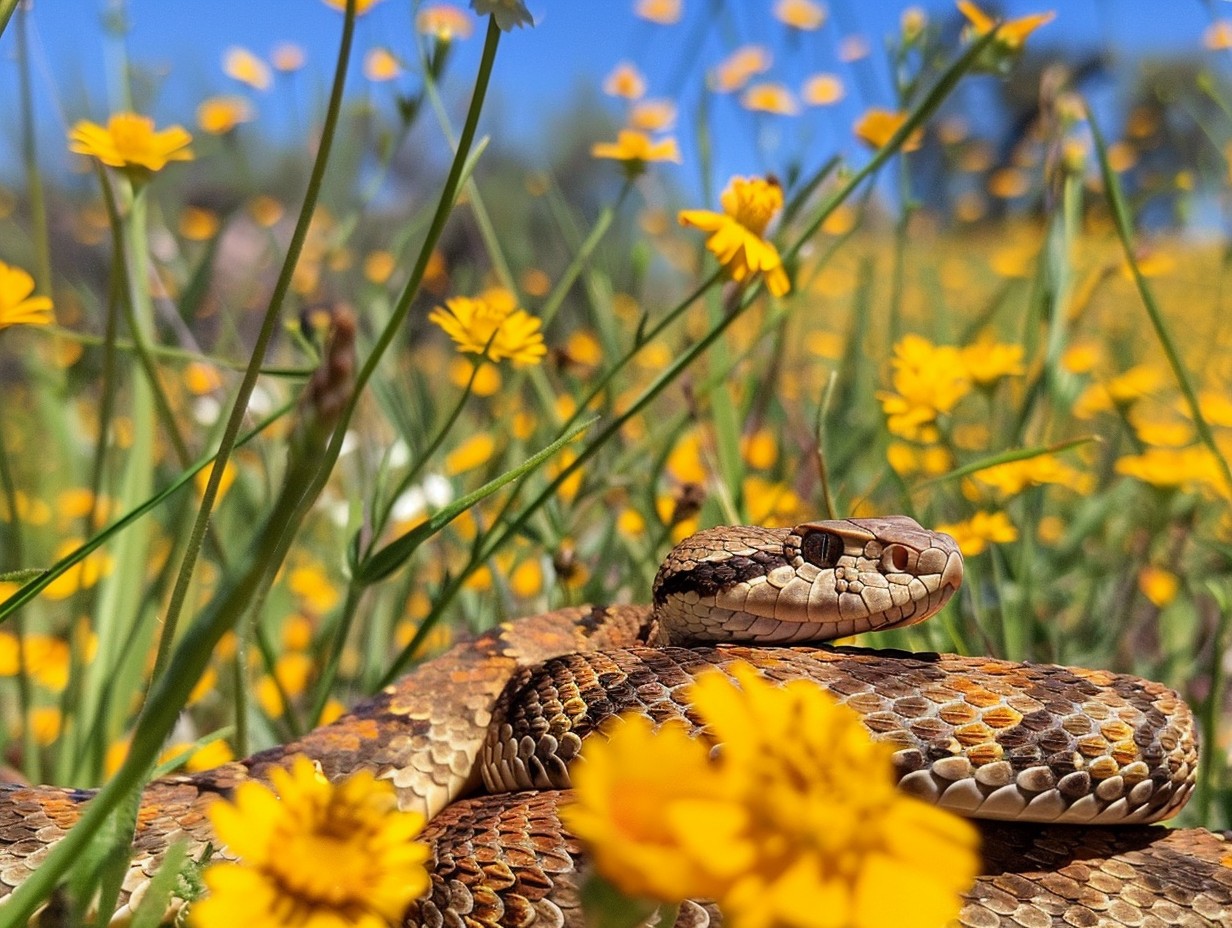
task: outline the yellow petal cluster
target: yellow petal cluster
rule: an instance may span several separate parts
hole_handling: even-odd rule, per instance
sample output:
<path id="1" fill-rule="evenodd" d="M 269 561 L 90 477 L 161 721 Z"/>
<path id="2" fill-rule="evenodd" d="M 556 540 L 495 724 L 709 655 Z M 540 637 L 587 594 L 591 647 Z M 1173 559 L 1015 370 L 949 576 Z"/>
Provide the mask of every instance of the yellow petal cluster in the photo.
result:
<path id="1" fill-rule="evenodd" d="M 491 289 L 476 297 L 454 297 L 432 310 L 428 318 L 446 332 L 455 343 L 459 351 L 484 355 L 496 363 L 508 357 L 517 366 L 538 364 L 546 353 L 539 319 L 517 307 L 512 294 L 500 289 Z"/>
<path id="2" fill-rule="evenodd" d="M 655 142 L 647 133 L 629 129 L 619 130 L 616 142 L 600 142 L 593 145 L 591 151 L 593 157 L 619 160 L 639 172 L 650 162 L 668 161 L 681 164 L 681 156 L 675 138 L 669 137 Z"/>
<path id="3" fill-rule="evenodd" d="M 160 171 L 169 161 L 189 161 L 194 157 L 190 147 L 191 135 L 178 124 L 156 132 L 153 119 L 130 112 L 120 112 L 111 116 L 106 127 L 84 120 L 77 122 L 69 133 L 69 150 L 92 157 L 108 166 L 129 169 L 142 169 L 152 172 Z"/>
<path id="4" fill-rule="evenodd" d="M 996 42 L 1010 50 L 1017 51 L 1021 48 L 1030 34 L 1055 19 L 1056 13 L 1051 11 L 1000 22 L 991 17 L 969 0 L 957 0 L 957 6 L 969 22 L 969 30 L 977 37 L 982 37 L 999 26 Z"/>
<path id="5" fill-rule="evenodd" d="M 398 811 L 393 787 L 364 770 L 337 784 L 330 783 L 308 759 L 298 756 L 290 769 L 271 772 L 272 789 L 254 780 L 238 785 L 233 801 L 219 800 L 210 807 L 209 816 L 217 837 L 239 861 L 213 863 L 203 873 L 208 895 L 192 906 L 191 920 L 195 928 L 229 928 L 239 924 L 255 928 L 379 928 L 399 923 L 408 905 L 428 888 L 427 846 L 414 840 L 424 824 L 421 814 Z"/>
<path id="6" fill-rule="evenodd" d="M 866 111 L 854 126 L 855 135 L 873 149 L 883 148 L 907 120 L 907 113 L 873 107 Z M 904 141 L 900 149 L 906 153 L 919 149 L 923 140 L 922 130 L 916 129 Z"/>
<path id="7" fill-rule="evenodd" d="M 887 427 L 893 435 L 917 441 L 931 441 L 935 436 L 935 424 L 938 416 L 949 413 L 971 389 L 971 380 L 963 363 L 960 350 L 954 346 L 938 345 L 919 335 L 909 333 L 894 346 L 894 356 L 891 363 L 893 391 L 878 391 L 876 395 L 887 418 Z"/>
<path id="8" fill-rule="evenodd" d="M 716 257 L 731 280 L 741 283 L 759 273 L 763 275 L 768 289 L 777 297 L 789 293 L 790 283 L 776 247 L 764 238 L 766 228 L 783 206 L 782 188 L 772 179 L 734 177 L 721 196 L 722 213 L 703 210 L 684 210 L 679 213 L 679 223 L 710 233 L 706 246 Z"/>
<path id="9" fill-rule="evenodd" d="M 687 898 L 714 898 L 728 923 L 739 928 L 879 928 L 900 923 L 925 928 L 944 925 L 958 914 L 961 893 L 970 886 L 978 865 L 977 832 L 963 819 L 895 791 L 890 746 L 873 742 L 858 716 L 807 680 L 776 686 L 747 665 L 735 665 L 727 676 L 715 670 L 698 678 L 686 697 L 706 726 L 706 739 L 690 738 L 682 726 L 666 725 L 656 732 L 649 721 L 634 715 L 607 728 L 608 740 L 591 739 L 572 772 L 576 802 L 562 811 L 567 826 L 591 848 L 597 870 L 624 892 L 672 903 Z"/>
<path id="10" fill-rule="evenodd" d="M 466 11 L 450 4 L 437 3 L 421 7 L 415 19 L 416 30 L 421 34 L 433 36 L 440 42 L 450 42 L 456 39 L 469 39 L 473 32 L 473 20 Z"/>
<path id="11" fill-rule="evenodd" d="M 1028 487 L 1048 484 L 1067 487 L 1077 493 L 1084 494 L 1092 492 L 1094 488 L 1094 479 L 1090 474 L 1077 470 L 1053 454 L 1042 454 L 1034 457 L 1008 462 L 979 470 L 972 475 L 976 480 L 993 488 L 1004 496 L 1013 496 Z"/>
<path id="12" fill-rule="evenodd" d="M 968 519 L 960 522 L 937 525 L 936 530 L 954 537 L 964 557 L 974 557 L 986 550 L 989 544 L 1014 542 L 1019 536 L 1016 528 L 1004 512 L 995 512 L 979 511 Z"/>
<path id="13" fill-rule="evenodd" d="M 46 325 L 53 322 L 52 312 L 53 304 L 49 297 L 32 295 L 36 286 L 33 277 L 23 269 L 0 262 L 0 331 L 7 327 L 21 324 L 32 325 Z"/>

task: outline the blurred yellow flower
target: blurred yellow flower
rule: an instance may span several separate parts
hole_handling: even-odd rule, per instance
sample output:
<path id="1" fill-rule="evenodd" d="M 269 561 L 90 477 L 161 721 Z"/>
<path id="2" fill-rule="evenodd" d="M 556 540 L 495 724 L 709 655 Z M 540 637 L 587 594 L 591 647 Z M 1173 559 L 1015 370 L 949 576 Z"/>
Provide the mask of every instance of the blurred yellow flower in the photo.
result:
<path id="1" fill-rule="evenodd" d="M 363 272 L 366 279 L 375 284 L 383 284 L 388 281 L 397 266 L 397 260 L 393 254 L 384 250 L 376 250 L 367 255 L 363 263 Z"/>
<path id="2" fill-rule="evenodd" d="M 960 353 L 962 362 L 971 381 L 978 387 L 991 387 L 1007 376 L 1022 376 L 1025 372 L 1023 346 L 1016 344 L 995 343 L 991 338 L 983 338 L 978 341 L 961 349 Z"/>
<path id="3" fill-rule="evenodd" d="M 28 633 L 23 637 L 23 645 L 19 653 L 17 636 L 9 632 L 0 632 L 0 677 L 11 677 L 19 674 L 24 659 L 25 670 L 38 685 L 55 692 L 63 691 L 67 685 L 70 670 L 71 655 L 68 643 L 61 639 L 47 635 Z"/>
<path id="4" fill-rule="evenodd" d="M 870 50 L 869 42 L 864 36 L 857 34 L 843 36 L 839 44 L 839 60 L 845 63 L 850 63 L 868 57 Z"/>
<path id="5" fill-rule="evenodd" d="M 642 173 L 649 162 L 668 161 L 679 164 L 682 160 L 675 138 L 669 137 L 656 141 L 643 132 L 629 129 L 623 129 L 618 132 L 617 142 L 599 142 L 592 145 L 591 153 L 593 157 L 618 160 L 623 162 L 627 172 L 634 175 Z"/>
<path id="6" fill-rule="evenodd" d="M 774 15 L 781 22 L 790 27 L 805 31 L 811 31 L 819 28 L 824 24 L 826 16 L 826 7 L 814 0 L 777 0 L 774 9 Z"/>
<path id="7" fill-rule="evenodd" d="M 48 325 L 54 322 L 52 311 L 53 301 L 47 296 L 32 296 L 35 288 L 35 282 L 31 274 L 20 268 L 0 261 L 0 330 L 13 325 Z"/>
<path id="8" fill-rule="evenodd" d="M 720 93 L 732 92 L 743 88 L 752 77 L 768 70 L 773 62 L 770 53 L 765 47 L 758 45 L 745 45 L 736 49 L 714 69 L 711 75 L 711 84 L 714 91 Z"/>
<path id="9" fill-rule="evenodd" d="M 680 20 L 682 13 L 682 0 L 637 0 L 635 7 L 635 14 L 639 17 L 661 25 L 671 25 L 676 23 Z"/>
<path id="10" fill-rule="evenodd" d="M 1232 21 L 1224 19 L 1213 21 L 1203 33 L 1203 43 L 1206 48 L 1213 50 L 1224 50 L 1232 48 Z"/>
<path id="11" fill-rule="evenodd" d="M 54 579 L 43 589 L 42 596 L 57 601 L 67 599 L 81 590 L 93 587 L 101 578 L 110 574 L 114 566 L 114 558 L 102 547 L 91 552 L 81 561 Z M 70 538 L 63 541 L 55 548 L 54 559 L 58 560 L 68 555 L 81 546 L 80 540 Z"/>
<path id="12" fill-rule="evenodd" d="M 895 791 L 890 745 L 873 742 L 857 714 L 807 680 L 776 686 L 745 664 L 729 668 L 734 681 L 720 671 L 705 672 L 689 689 L 685 697 L 706 725 L 706 739 L 690 737 L 682 724 L 667 724 L 657 730 L 641 715 L 620 718 L 604 728 L 607 739 L 588 739 L 572 772 L 575 802 L 561 811 L 566 825 L 591 848 L 597 870 L 625 893 L 671 902 L 691 897 L 714 898 L 726 921 L 743 928 L 771 926 L 873 928 L 909 923 L 916 928 L 939 928 L 958 915 L 961 893 L 969 887 L 978 869 L 978 832 L 963 819 Z M 709 742 L 723 745 L 714 757 Z"/>
<path id="13" fill-rule="evenodd" d="M 620 62 L 605 78 L 602 86 L 604 92 L 610 96 L 619 97 L 630 100 L 640 99 L 646 93 L 646 80 L 637 67 L 629 62 Z"/>
<path id="14" fill-rule="evenodd" d="M 380 0 L 355 0 L 355 10 L 357 16 L 364 14 Z M 345 0 L 322 0 L 325 4 L 339 11 L 345 12 L 347 4 Z"/>
<path id="15" fill-rule="evenodd" d="M 936 525 L 936 531 L 950 535 L 958 544 L 963 556 L 974 557 L 986 550 L 989 544 L 1014 542 L 1018 537 L 1017 530 L 1004 512 L 994 512 L 978 511 L 970 518 L 961 522 Z"/>
<path id="16" fill-rule="evenodd" d="M 970 0 L 957 0 L 957 6 L 969 22 L 968 30 L 976 37 L 982 37 L 999 26 L 995 43 L 1010 51 L 1020 50 L 1030 33 L 1055 19 L 1056 13 L 1052 11 L 999 22 L 986 14 Z"/>
<path id="17" fill-rule="evenodd" d="M 884 147 L 906 121 L 908 114 L 874 107 L 867 110 L 854 126 L 855 135 L 872 148 L 876 149 Z M 921 146 L 923 138 L 922 129 L 916 129 L 904 141 L 900 150 L 906 152 L 917 150 Z"/>
<path id="18" fill-rule="evenodd" d="M 978 481 L 995 489 L 1004 496 L 1013 496 L 1028 487 L 1047 484 L 1064 486 L 1080 494 L 1090 493 L 1094 488 L 1094 478 L 1070 466 L 1052 454 L 1041 454 L 1033 457 L 1004 463 L 976 471 L 972 476 Z"/>
<path id="19" fill-rule="evenodd" d="M 450 42 L 456 39 L 467 40 L 473 33 L 473 19 L 464 9 L 445 3 L 435 3 L 421 7 L 416 16 L 415 25 L 419 33 L 432 36 L 441 42 Z"/>
<path id="20" fill-rule="evenodd" d="M 496 448 L 496 439 L 490 434 L 482 431 L 467 438 L 446 456 L 443 465 L 444 473 L 451 476 L 466 472 L 482 465 L 490 460 Z"/>
<path id="21" fill-rule="evenodd" d="M 239 46 L 232 46 L 225 49 L 222 65 L 222 69 L 226 75 L 257 90 L 266 90 L 272 85 L 272 74 L 268 65 L 251 51 Z"/>
<path id="22" fill-rule="evenodd" d="M 307 564 L 292 569 L 288 579 L 288 588 L 298 599 L 307 612 L 320 616 L 330 612 L 337 604 L 340 597 L 336 585 L 330 580 L 321 566 L 317 564 Z"/>
<path id="23" fill-rule="evenodd" d="M 391 80 L 402 74 L 402 67 L 397 58 L 387 49 L 383 47 L 377 47 L 368 51 L 363 60 L 363 72 L 366 78 L 375 82 L 382 82 Z"/>
<path id="24" fill-rule="evenodd" d="M 666 99 L 649 99 L 636 101 L 630 108 L 629 117 L 629 125 L 634 129 L 645 132 L 661 132 L 669 130 L 674 126 L 677 116 L 677 108 L 673 101 Z"/>
<path id="25" fill-rule="evenodd" d="M 212 862 L 203 873 L 208 895 L 192 904 L 190 919 L 194 928 L 231 928 L 237 924 L 254 928 L 316 928 L 320 926 L 382 928 L 399 922 L 408 904 L 427 890 L 429 883 L 425 866 L 430 850 L 416 839 L 425 822 L 420 814 L 398 810 L 393 785 L 364 770 L 337 784 L 331 784 L 308 758 L 297 757 L 289 770 L 277 769 L 270 773 L 271 787 L 253 780 L 239 784 L 231 800 L 220 799 L 207 810 L 216 835 L 238 862 Z"/>
<path id="26" fill-rule="evenodd" d="M 430 312 L 428 318 L 444 330 L 456 344 L 459 351 L 483 355 L 494 363 L 509 357 L 517 367 L 538 364 L 546 354 L 539 319 L 518 308 L 512 295 L 502 290 L 490 290 L 477 297 L 455 297 Z"/>
<path id="27" fill-rule="evenodd" d="M 33 709 L 30 714 L 30 726 L 35 740 L 39 745 L 46 746 L 50 745 L 58 739 L 62 725 L 61 711 L 55 707 L 39 707 Z"/>
<path id="28" fill-rule="evenodd" d="M 180 212 L 178 227 L 180 234 L 186 239 L 193 241 L 207 241 L 216 235 L 220 227 L 220 221 L 218 215 L 213 211 L 205 208 L 188 205 Z"/>
<path id="29" fill-rule="evenodd" d="M 782 189 L 774 179 L 734 177 L 721 196 L 723 213 L 701 210 L 683 210 L 678 215 L 679 223 L 710 233 L 706 246 L 717 258 L 728 277 L 741 284 L 757 273 L 761 273 L 770 292 L 776 296 L 783 296 L 790 291 L 790 282 L 784 269 L 777 248 L 763 237 L 770 222 L 783 206 Z"/>
<path id="30" fill-rule="evenodd" d="M 751 111 L 764 112 L 780 115 L 796 115 L 799 111 L 799 105 L 788 88 L 777 82 L 760 82 L 747 87 L 741 96 L 741 105 Z"/>
<path id="31" fill-rule="evenodd" d="M 1145 565 L 1140 570 L 1137 577 L 1137 585 L 1142 594 L 1155 606 L 1161 608 L 1167 605 L 1174 600 L 1179 590 L 1180 584 L 1178 576 L 1174 573 L 1156 565 Z"/>
<path id="32" fill-rule="evenodd" d="M 1123 456 L 1116 461 L 1114 467 L 1116 472 L 1162 488 L 1177 488 L 1188 491 L 1201 490 L 1225 497 L 1232 495 L 1232 489 L 1227 486 L 1218 463 L 1211 451 L 1204 446 L 1193 446 L 1185 448 L 1149 448 L 1140 454 Z"/>
<path id="33" fill-rule="evenodd" d="M 197 108 L 197 122 L 202 131 L 211 134 L 223 134 L 229 132 L 239 124 L 251 121 L 254 115 L 251 104 L 246 98 L 233 96 L 217 96 L 206 99 Z"/>
<path id="34" fill-rule="evenodd" d="M 1138 401 L 1159 391 L 1167 380 L 1159 367 L 1148 364 L 1140 364 L 1101 383 L 1092 384 L 1079 396 L 1074 405 L 1074 413 L 1077 418 L 1087 419 L 1101 412 L 1109 411 L 1115 407 L 1127 410 Z"/>
<path id="35" fill-rule="evenodd" d="M 89 156 L 108 166 L 157 172 L 171 161 L 190 161 L 194 157 L 190 147 L 191 135 L 179 125 L 173 125 L 155 132 L 153 119 L 132 113 L 122 112 L 110 116 L 106 128 L 86 120 L 76 122 L 69 134 L 69 148 L 72 152 Z"/>
<path id="36" fill-rule="evenodd" d="M 916 334 L 908 334 L 894 346 L 891 383 L 895 392 L 878 391 L 876 395 L 887 418 L 887 429 L 894 435 L 916 441 L 933 441 L 937 417 L 948 413 L 971 390 L 971 381 L 962 362 L 960 351 L 953 346 L 939 346 Z"/>
<path id="37" fill-rule="evenodd" d="M 842 81 L 837 75 L 830 73 L 818 73 L 807 79 L 801 90 L 801 97 L 804 103 L 813 106 L 822 106 L 835 104 L 845 96 L 845 89 Z"/>
<path id="38" fill-rule="evenodd" d="M 285 73 L 289 73 L 300 69 L 305 65 L 306 57 L 303 47 L 291 42 L 282 42 L 275 46 L 271 53 L 271 63 L 275 69 Z"/>

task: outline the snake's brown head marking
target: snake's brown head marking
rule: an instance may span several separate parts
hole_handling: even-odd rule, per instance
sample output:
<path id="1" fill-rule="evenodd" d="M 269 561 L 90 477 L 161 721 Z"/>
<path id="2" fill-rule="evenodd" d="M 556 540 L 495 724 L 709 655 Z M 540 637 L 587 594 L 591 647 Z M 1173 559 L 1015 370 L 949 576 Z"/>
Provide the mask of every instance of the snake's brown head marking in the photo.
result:
<path id="1" fill-rule="evenodd" d="M 961 583 L 964 568 L 958 546 L 950 536 L 927 530 L 907 516 L 808 522 L 784 530 L 732 525 L 702 531 L 685 540 L 670 553 L 654 582 L 654 602 L 661 643 L 735 640 L 777 643 L 826 640 L 865 631 L 907 626 L 922 621 L 941 609 Z"/>

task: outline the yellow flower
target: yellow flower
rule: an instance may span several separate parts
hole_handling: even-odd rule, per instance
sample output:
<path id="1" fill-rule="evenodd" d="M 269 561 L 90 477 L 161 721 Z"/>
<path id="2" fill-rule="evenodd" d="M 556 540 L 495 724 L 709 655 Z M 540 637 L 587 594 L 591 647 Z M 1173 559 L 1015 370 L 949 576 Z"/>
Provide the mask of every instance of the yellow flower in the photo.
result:
<path id="1" fill-rule="evenodd" d="M 35 288 L 34 278 L 27 271 L 0 261 L 0 331 L 7 327 L 21 324 L 32 325 L 47 325 L 53 322 L 52 310 L 53 304 L 51 298 L 44 296 L 31 296 Z"/>
<path id="2" fill-rule="evenodd" d="M 640 99 L 646 92 L 646 80 L 634 64 L 627 62 L 621 62 L 608 74 L 603 83 L 603 91 L 610 96 L 619 97 L 630 100 Z"/>
<path id="3" fill-rule="evenodd" d="M 619 130 L 616 142 L 600 142 L 593 145 L 591 151 L 593 157 L 612 159 L 622 161 L 627 172 L 634 175 L 642 173 L 649 162 L 668 161 L 679 164 L 682 160 L 675 138 L 669 137 L 656 142 L 643 132 L 627 129 Z"/>
<path id="4" fill-rule="evenodd" d="M 782 188 L 773 179 L 734 177 L 720 198 L 724 213 L 701 210 L 683 210 L 678 217 L 681 225 L 694 227 L 710 233 L 706 246 L 716 257 L 732 280 L 742 283 L 758 272 L 763 274 L 767 288 L 777 297 L 789 293 L 790 283 L 775 245 L 764 239 L 765 228 L 783 206 Z"/>
<path id="5" fill-rule="evenodd" d="M 779 0 L 775 5 L 774 12 L 775 17 L 785 24 L 793 28 L 806 31 L 816 30 L 822 26 L 826 17 L 826 8 L 813 0 Z"/>
<path id="6" fill-rule="evenodd" d="M 894 346 L 892 384 L 894 392 L 878 391 L 876 395 L 887 418 L 887 427 L 893 435 L 917 441 L 934 441 L 936 420 L 940 415 L 948 414 L 971 389 L 971 381 L 962 362 L 959 350 L 952 346 L 938 346 L 919 335 L 908 334 Z"/>
<path id="7" fill-rule="evenodd" d="M 209 895 L 193 904 L 190 916 L 195 928 L 230 928 L 235 925 L 263 928 L 379 928 L 398 923 L 408 904 L 427 890 L 429 883 L 425 865 L 430 850 L 415 839 L 425 822 L 420 814 L 398 810 L 393 786 L 365 770 L 337 784 L 331 784 L 307 758 L 297 757 L 290 769 L 271 771 L 272 789 L 254 780 L 239 784 L 231 801 L 218 800 L 207 810 L 216 835 L 239 861 L 212 863 L 202 875 Z"/>
<path id="8" fill-rule="evenodd" d="M 272 75 L 268 65 L 248 49 L 237 46 L 230 46 L 224 53 L 222 68 L 226 75 L 258 90 L 267 90 L 272 85 Z"/>
<path id="9" fill-rule="evenodd" d="M 443 469 L 446 474 L 451 476 L 463 473 L 485 464 L 492 456 L 496 449 L 496 440 L 490 433 L 482 432 L 469 437 L 447 455 L 443 464 Z"/>
<path id="10" fill-rule="evenodd" d="M 999 26 L 995 43 L 1010 51 L 1020 50 L 1028 36 L 1037 29 L 1050 22 L 1056 17 L 1055 12 L 1035 14 L 999 23 L 969 0 L 957 0 L 957 6 L 970 23 L 968 29 L 977 37 L 982 37 Z"/>
<path id="11" fill-rule="evenodd" d="M 960 355 L 969 377 L 977 387 L 991 387 L 1004 377 L 1011 376 L 1020 376 L 1026 372 L 1023 360 L 1024 350 L 1022 345 L 995 343 L 990 339 L 981 339 L 975 343 L 961 349 Z"/>
<path id="12" fill-rule="evenodd" d="M 180 213 L 178 226 L 180 234 L 185 238 L 191 241 L 207 241 L 216 235 L 220 227 L 220 219 L 214 211 L 205 208 L 188 205 Z"/>
<path id="13" fill-rule="evenodd" d="M 494 363 L 509 357 L 517 367 L 538 364 L 546 353 L 539 319 L 517 307 L 512 295 L 496 288 L 476 297 L 454 297 L 432 310 L 428 318 L 442 328 L 456 344 L 459 351 L 484 355 Z"/>
<path id="14" fill-rule="evenodd" d="M 1004 543 L 1016 541 L 1019 533 L 1004 512 L 994 512 L 978 511 L 969 519 L 962 522 L 938 525 L 935 530 L 953 536 L 964 556 L 973 557 L 981 553 L 992 543 Z"/>
<path id="15" fill-rule="evenodd" d="M 437 3 L 421 7 L 416 16 L 415 25 L 419 33 L 432 36 L 441 42 L 450 42 L 456 39 L 466 40 L 473 34 L 473 21 L 466 11 L 450 4 Z"/>
<path id="16" fill-rule="evenodd" d="M 212 134 L 224 134 L 235 128 L 238 124 L 251 121 L 253 117 L 253 111 L 251 105 L 245 98 L 237 96 L 215 96 L 205 100 L 197 107 L 197 121 L 200 128 L 205 132 Z"/>
<path id="17" fill-rule="evenodd" d="M 810 77 L 805 83 L 801 91 L 801 97 L 806 104 L 813 106 L 822 106 L 835 104 L 845 96 L 845 88 L 840 78 L 836 75 L 829 73 L 819 73 Z"/>
<path id="18" fill-rule="evenodd" d="M 1232 21 L 1221 19 L 1212 23 L 1203 33 L 1203 43 L 1206 48 L 1213 50 L 1224 50 L 1232 48 Z"/>
<path id="19" fill-rule="evenodd" d="M 380 0 L 356 0 L 355 5 L 356 16 L 363 15 Z M 346 0 L 322 0 L 329 6 L 344 13 L 347 5 Z"/>
<path id="20" fill-rule="evenodd" d="M 363 73 L 370 81 L 381 82 L 392 80 L 402 73 L 402 68 L 398 60 L 388 49 L 380 47 L 369 50 L 363 59 Z"/>
<path id="21" fill-rule="evenodd" d="M 799 106 L 791 92 L 784 85 L 773 82 L 761 82 L 748 86 L 741 96 L 741 104 L 747 109 L 760 112 L 766 112 L 778 115 L 796 115 L 799 111 Z"/>
<path id="22" fill-rule="evenodd" d="M 329 613 L 338 603 L 339 593 L 335 585 L 327 576 L 323 568 L 316 564 L 307 564 L 291 570 L 288 580 L 288 588 L 296 596 L 307 611 L 319 616 Z"/>
<path id="23" fill-rule="evenodd" d="M 1155 565 L 1145 565 L 1140 569 L 1137 579 L 1137 585 L 1144 596 L 1155 606 L 1161 608 L 1167 605 L 1174 600 L 1179 590 L 1180 582 L 1176 574 Z"/>
<path id="24" fill-rule="evenodd" d="M 872 148 L 877 149 L 885 146 L 893 135 L 906 122 L 907 114 L 874 107 L 869 109 L 855 124 L 854 131 L 859 138 Z M 923 133 L 921 129 L 917 129 L 906 138 L 901 147 L 901 151 L 908 152 L 916 150 L 922 145 Z"/>
<path id="25" fill-rule="evenodd" d="M 681 0 L 638 0 L 635 9 L 635 14 L 641 18 L 662 25 L 672 25 L 680 20 L 682 12 L 682 5 Z"/>
<path id="26" fill-rule="evenodd" d="M 1042 454 L 1034 457 L 1008 462 L 979 470 L 972 475 L 977 480 L 994 488 L 1005 497 L 1015 495 L 1027 487 L 1048 484 L 1064 486 L 1080 494 L 1090 493 L 1094 488 L 1094 480 L 1089 474 L 1085 474 L 1068 465 L 1052 454 Z"/>
<path id="27" fill-rule="evenodd" d="M 729 670 L 736 682 L 717 670 L 703 674 L 685 696 L 706 726 L 706 739 L 690 738 L 682 725 L 669 724 L 656 731 L 640 715 L 620 720 L 605 728 L 609 740 L 587 740 L 573 774 L 575 803 L 561 811 L 567 826 L 593 850 L 596 869 L 624 892 L 670 902 L 692 897 L 714 898 L 727 923 L 743 928 L 834 926 L 873 928 L 908 923 L 917 928 L 939 928 L 958 914 L 961 893 L 970 886 L 978 867 L 977 831 L 961 818 L 895 791 L 890 745 L 873 742 L 857 715 L 809 681 L 793 681 L 781 687 L 761 678 L 753 668 L 738 663 Z M 709 742 L 723 745 L 714 757 Z"/>
<path id="28" fill-rule="evenodd" d="M 722 93 L 731 92 L 743 88 L 752 77 L 768 70 L 772 62 L 771 55 L 767 49 L 759 45 L 746 45 L 738 48 L 716 67 L 711 76 L 711 83 L 715 92 Z"/>
<path id="29" fill-rule="evenodd" d="M 169 161 L 189 161 L 194 157 L 190 147 L 191 135 L 179 125 L 173 125 L 163 130 L 155 131 L 153 119 L 132 113 L 122 112 L 110 116 L 106 128 L 85 120 L 77 122 L 69 133 L 69 149 L 73 152 L 93 157 L 105 165 L 131 170 L 154 172 L 161 170 Z"/>
<path id="30" fill-rule="evenodd" d="M 669 130 L 674 126 L 677 115 L 676 105 L 670 100 L 664 99 L 640 100 L 631 106 L 629 114 L 629 125 L 634 129 L 645 132 L 660 132 Z"/>
<path id="31" fill-rule="evenodd" d="M 1116 472 L 1162 488 L 1178 488 L 1184 490 L 1202 490 L 1225 496 L 1232 495 L 1232 488 L 1227 487 L 1222 471 L 1210 450 L 1204 446 L 1193 446 L 1185 448 L 1149 448 L 1141 454 L 1123 456 L 1116 461 L 1114 468 Z"/>
<path id="32" fill-rule="evenodd" d="M 63 691 L 67 685 L 71 661 L 70 647 L 66 641 L 51 636 L 36 634 L 28 634 L 24 637 L 19 659 L 19 651 L 16 636 L 8 632 L 0 632 L 0 676 L 9 677 L 19 674 L 23 661 L 27 673 L 42 687 L 57 692 Z"/>

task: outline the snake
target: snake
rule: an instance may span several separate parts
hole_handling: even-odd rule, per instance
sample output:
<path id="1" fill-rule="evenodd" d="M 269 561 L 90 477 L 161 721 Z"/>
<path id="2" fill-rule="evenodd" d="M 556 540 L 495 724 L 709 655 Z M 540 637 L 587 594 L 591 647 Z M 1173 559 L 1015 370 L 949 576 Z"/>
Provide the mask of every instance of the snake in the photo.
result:
<path id="1" fill-rule="evenodd" d="M 426 661 L 337 720 L 290 742 L 203 772 L 154 779 L 142 793 L 131 859 L 115 918 L 122 919 L 137 907 L 168 846 L 184 839 L 193 855 L 214 842 L 206 810 L 248 779 L 268 782 L 270 772 L 306 755 L 333 781 L 365 768 L 393 784 L 400 807 L 425 814 L 431 886 L 404 916 L 406 928 L 581 926 L 586 850 L 563 825 L 558 811 L 570 800 L 570 765 L 586 738 L 619 713 L 640 712 L 660 723 L 677 718 L 704 736 L 684 697 L 697 675 L 749 663 L 770 680 L 810 679 L 860 715 L 873 738 L 892 744 L 894 772 L 901 790 L 976 820 L 982 837 L 982 873 L 965 895 L 956 924 L 966 928 L 1073 928 L 1079 926 L 1232 926 L 1232 849 L 1224 835 L 1202 828 L 1170 828 L 1156 824 L 1176 814 L 1194 789 L 1198 766 L 1197 725 L 1183 698 L 1165 685 L 1109 671 L 977 657 L 824 644 L 856 633 L 909 626 L 938 613 L 963 582 L 963 559 L 955 541 L 904 516 L 809 521 L 789 528 L 726 526 L 701 531 L 675 546 L 655 575 L 651 605 L 575 606 L 503 623 Z M 0 783 L 0 906 L 80 817 L 91 790 Z M 704 899 L 681 906 L 677 926 L 720 925 L 723 915 Z"/>

